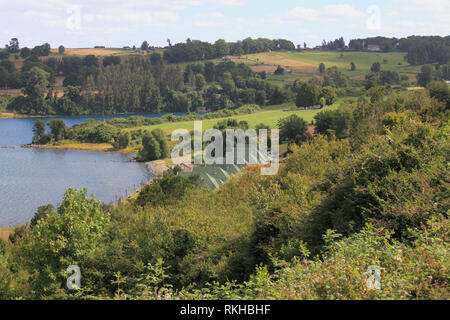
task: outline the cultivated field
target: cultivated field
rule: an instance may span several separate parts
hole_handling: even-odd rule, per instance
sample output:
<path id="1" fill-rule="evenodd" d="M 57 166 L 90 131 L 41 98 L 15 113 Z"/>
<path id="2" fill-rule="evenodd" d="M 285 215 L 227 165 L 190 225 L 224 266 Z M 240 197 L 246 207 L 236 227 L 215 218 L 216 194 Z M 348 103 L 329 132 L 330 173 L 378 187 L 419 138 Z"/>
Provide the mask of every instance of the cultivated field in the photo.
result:
<path id="1" fill-rule="evenodd" d="M 416 80 L 416 76 L 420 71 L 420 66 L 411 66 L 404 59 L 405 53 L 401 52 L 382 53 L 372 52 L 345 52 L 326 51 L 322 52 L 270 52 L 247 55 L 243 56 L 241 60 L 253 65 L 254 72 L 258 68 L 268 71 L 279 65 L 285 68 L 293 70 L 293 74 L 276 75 L 271 75 L 269 80 L 288 81 L 286 82 L 298 80 L 307 81 L 318 72 L 318 67 L 320 63 L 324 63 L 327 68 L 335 66 L 351 79 L 356 80 L 364 80 L 366 74 L 370 72 L 370 69 L 373 63 L 379 62 L 381 66 L 381 70 L 395 71 L 402 75 L 408 76 L 412 81 Z M 355 62 L 356 70 L 352 71 L 350 69 L 351 62 Z"/>
<path id="2" fill-rule="evenodd" d="M 83 56 L 90 55 L 103 56 L 114 55 L 118 54 L 131 53 L 131 51 L 126 51 L 121 49 L 101 48 L 66 48 L 64 54 L 65 55 L 74 55 Z M 58 49 L 51 49 L 51 53 L 58 54 Z"/>

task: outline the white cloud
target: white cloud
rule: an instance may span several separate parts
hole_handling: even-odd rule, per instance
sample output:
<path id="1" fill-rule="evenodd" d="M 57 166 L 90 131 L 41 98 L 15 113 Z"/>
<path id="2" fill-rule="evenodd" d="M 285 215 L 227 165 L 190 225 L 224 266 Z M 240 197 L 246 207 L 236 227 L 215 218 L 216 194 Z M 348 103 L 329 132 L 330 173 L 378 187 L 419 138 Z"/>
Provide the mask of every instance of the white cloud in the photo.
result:
<path id="1" fill-rule="evenodd" d="M 230 24 L 226 16 L 219 12 L 215 12 L 213 13 L 203 13 L 195 15 L 193 24 L 198 27 L 216 28 L 220 28 L 225 27 Z"/>
<path id="2" fill-rule="evenodd" d="M 320 11 L 320 17 L 323 19 L 335 21 L 346 21 L 362 19 L 365 17 L 365 13 L 361 12 L 357 10 L 351 6 L 346 4 L 339 4 L 337 5 L 330 5 L 323 7 Z"/>
<path id="3" fill-rule="evenodd" d="M 307 21 L 337 21 L 348 22 L 350 18 L 352 20 L 357 20 L 362 19 L 366 16 L 364 13 L 357 10 L 351 6 L 346 4 L 338 4 L 336 5 L 328 5 L 323 7 L 319 9 L 314 9 L 302 7 L 297 7 L 289 11 L 287 15 L 289 17 L 297 20 L 298 21 L 306 20 Z"/>
<path id="4" fill-rule="evenodd" d="M 319 19 L 319 12 L 318 10 L 302 7 L 297 7 L 288 12 L 288 16 L 292 18 L 297 19 L 311 21 L 315 21 Z"/>
<path id="5" fill-rule="evenodd" d="M 446 0 L 429 0 L 425 1 L 421 0 L 394 0 L 401 5 L 403 10 L 423 12 L 423 11 L 439 13 L 443 12 L 447 12 L 447 18 L 449 18 L 448 15 L 450 15 L 450 1 Z"/>

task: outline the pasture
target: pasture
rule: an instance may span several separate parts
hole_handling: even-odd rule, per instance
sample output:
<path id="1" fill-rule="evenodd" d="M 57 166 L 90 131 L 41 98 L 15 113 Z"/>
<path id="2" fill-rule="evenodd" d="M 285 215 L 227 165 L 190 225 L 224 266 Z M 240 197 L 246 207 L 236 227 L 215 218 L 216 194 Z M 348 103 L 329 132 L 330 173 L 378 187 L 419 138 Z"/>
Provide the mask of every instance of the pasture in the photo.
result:
<path id="1" fill-rule="evenodd" d="M 339 52 L 333 51 L 311 52 L 292 52 L 283 51 L 279 52 L 269 52 L 246 55 L 240 59 L 254 65 L 252 68 L 264 68 L 263 66 L 269 70 L 270 66 L 281 66 L 294 71 L 290 74 L 278 75 L 270 75 L 268 79 L 283 82 L 288 82 L 297 80 L 308 81 L 313 75 L 318 73 L 318 67 L 320 63 L 324 63 L 326 68 L 335 66 L 352 80 L 364 80 L 366 74 L 370 72 L 371 67 L 373 63 L 379 62 L 381 66 L 381 70 L 390 71 L 395 71 L 402 75 L 408 76 L 411 80 L 415 80 L 416 76 L 420 71 L 420 66 L 411 66 L 404 58 L 405 52 L 392 52 L 388 53 L 378 52 Z M 356 66 L 356 70 L 352 71 L 350 65 L 353 61 Z"/>
<path id="2" fill-rule="evenodd" d="M 69 56 L 86 56 L 88 55 L 105 56 L 121 54 L 128 54 L 132 53 L 132 51 L 122 50 L 123 49 L 105 48 L 66 48 L 64 54 L 64 55 Z M 53 49 L 51 49 L 51 53 L 55 55 L 59 55 L 57 47 Z"/>
<path id="3" fill-rule="evenodd" d="M 272 128 L 277 128 L 277 121 L 290 115 L 295 114 L 302 118 L 310 124 L 316 114 L 324 110 L 328 110 L 335 109 L 340 104 L 348 98 L 340 98 L 334 105 L 325 107 L 324 109 L 314 110 L 307 110 L 285 111 L 283 110 L 294 108 L 296 103 L 291 103 L 282 105 L 265 107 L 260 111 L 250 114 L 239 115 L 223 118 L 202 120 L 202 129 L 205 130 L 213 128 L 215 124 L 224 119 L 232 118 L 238 121 L 247 121 L 250 128 L 254 128 L 257 125 L 262 123 Z M 148 130 L 150 131 L 154 129 L 159 128 L 168 134 L 170 134 L 177 129 L 186 129 L 190 131 L 194 130 L 194 121 L 182 121 L 180 122 L 166 122 L 156 125 L 138 127 L 127 129 L 127 130 L 132 131 L 138 129 Z"/>

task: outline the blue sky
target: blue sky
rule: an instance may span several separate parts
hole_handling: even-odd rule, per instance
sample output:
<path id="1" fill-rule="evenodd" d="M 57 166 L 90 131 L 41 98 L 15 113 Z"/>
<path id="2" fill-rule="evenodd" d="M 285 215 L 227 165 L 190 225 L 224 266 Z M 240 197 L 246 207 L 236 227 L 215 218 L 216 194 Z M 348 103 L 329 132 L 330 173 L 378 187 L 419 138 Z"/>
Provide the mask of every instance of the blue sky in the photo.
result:
<path id="1" fill-rule="evenodd" d="M 38 0 L 0 0 L 0 44 L 6 44 L 11 37 L 18 37 L 22 46 L 33 46 L 48 41 L 54 48 L 62 44 L 67 47 L 91 47 L 95 45 L 104 45 L 108 47 L 121 47 L 127 45 L 140 45 L 144 39 L 153 45 L 164 46 L 168 37 L 174 43 L 184 41 L 188 38 L 204 40 L 212 42 L 221 37 L 229 42 L 251 37 L 284 38 L 292 40 L 295 44 L 306 42 L 309 46 L 320 44 L 324 39 L 328 41 L 343 36 L 346 41 L 355 38 L 381 35 L 401 37 L 411 35 L 450 35 L 450 0 L 337 1 L 267 0 L 118 0 Z"/>

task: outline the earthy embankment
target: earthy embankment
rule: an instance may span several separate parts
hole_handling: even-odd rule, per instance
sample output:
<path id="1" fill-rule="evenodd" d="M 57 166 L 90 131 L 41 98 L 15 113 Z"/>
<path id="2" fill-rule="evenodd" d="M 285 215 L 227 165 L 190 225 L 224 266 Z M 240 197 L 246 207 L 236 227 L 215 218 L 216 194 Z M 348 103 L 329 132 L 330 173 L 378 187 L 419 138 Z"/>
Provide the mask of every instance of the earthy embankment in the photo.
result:
<path id="1" fill-rule="evenodd" d="M 163 160 L 155 160 L 157 161 L 146 162 L 145 165 L 147 166 L 148 170 L 153 172 L 156 176 L 160 177 L 161 176 L 167 171 L 170 169 L 172 169 L 176 166 L 167 162 L 169 161 Z"/>
<path id="2" fill-rule="evenodd" d="M 14 118 L 17 116 L 13 113 L 5 113 L 7 112 L 1 113 L 0 111 L 0 118 Z"/>
<path id="3" fill-rule="evenodd" d="M 14 227 L 7 227 L 3 228 L 0 228 L 0 239 L 7 241 L 9 236 L 12 232 L 14 229 Z"/>

